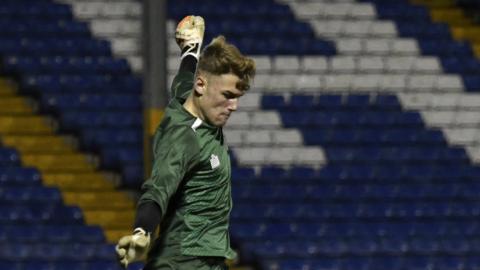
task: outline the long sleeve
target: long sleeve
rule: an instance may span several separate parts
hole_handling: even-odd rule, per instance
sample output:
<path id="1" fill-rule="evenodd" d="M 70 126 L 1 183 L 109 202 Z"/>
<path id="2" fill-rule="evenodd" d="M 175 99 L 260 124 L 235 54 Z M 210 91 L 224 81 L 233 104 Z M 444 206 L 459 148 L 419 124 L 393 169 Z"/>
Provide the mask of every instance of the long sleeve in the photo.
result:
<path id="1" fill-rule="evenodd" d="M 151 177 L 146 181 L 142 187 L 143 193 L 139 201 L 139 205 L 147 201 L 154 201 L 160 207 L 160 213 L 165 214 L 167 211 L 169 199 L 174 195 L 187 172 L 197 164 L 199 157 L 200 149 L 193 130 L 188 127 L 174 126 L 162 132 L 155 137 L 154 162 Z"/>

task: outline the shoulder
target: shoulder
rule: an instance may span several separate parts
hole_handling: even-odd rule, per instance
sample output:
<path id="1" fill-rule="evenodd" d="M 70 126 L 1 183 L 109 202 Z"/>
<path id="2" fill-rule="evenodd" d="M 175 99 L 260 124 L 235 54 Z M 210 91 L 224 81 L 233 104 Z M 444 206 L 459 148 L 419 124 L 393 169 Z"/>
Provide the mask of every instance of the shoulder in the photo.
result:
<path id="1" fill-rule="evenodd" d="M 162 124 L 159 129 L 157 129 L 155 136 L 155 145 L 157 146 L 162 145 L 162 147 L 167 147 L 169 148 L 175 146 L 180 147 L 184 146 L 189 147 L 195 149 L 199 149 L 199 144 L 196 132 L 192 127 L 194 125 L 194 121 L 189 121 L 179 122 L 171 121 L 164 125 Z"/>

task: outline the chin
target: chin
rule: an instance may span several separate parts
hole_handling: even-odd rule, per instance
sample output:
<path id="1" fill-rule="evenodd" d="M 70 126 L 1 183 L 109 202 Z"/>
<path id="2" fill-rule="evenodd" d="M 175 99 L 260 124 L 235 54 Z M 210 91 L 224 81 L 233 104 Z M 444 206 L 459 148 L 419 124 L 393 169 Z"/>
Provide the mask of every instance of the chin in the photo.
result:
<path id="1" fill-rule="evenodd" d="M 228 122 L 226 121 L 219 121 L 213 124 L 217 127 L 221 127 L 226 126 L 224 125 Z"/>

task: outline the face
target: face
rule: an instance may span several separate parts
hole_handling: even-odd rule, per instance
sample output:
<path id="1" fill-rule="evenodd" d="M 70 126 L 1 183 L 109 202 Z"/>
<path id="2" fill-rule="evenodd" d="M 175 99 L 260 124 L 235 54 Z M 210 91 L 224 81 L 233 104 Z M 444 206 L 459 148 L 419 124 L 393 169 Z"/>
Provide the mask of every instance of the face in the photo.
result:
<path id="1" fill-rule="evenodd" d="M 195 83 L 195 90 L 199 96 L 198 101 L 196 105 L 202 119 L 210 124 L 219 127 L 221 127 L 225 125 L 232 112 L 237 111 L 238 102 L 239 98 L 244 95 L 244 91 L 237 89 L 236 85 L 239 80 L 239 77 L 230 73 L 228 74 L 217 75 L 207 74 L 197 76 Z"/>

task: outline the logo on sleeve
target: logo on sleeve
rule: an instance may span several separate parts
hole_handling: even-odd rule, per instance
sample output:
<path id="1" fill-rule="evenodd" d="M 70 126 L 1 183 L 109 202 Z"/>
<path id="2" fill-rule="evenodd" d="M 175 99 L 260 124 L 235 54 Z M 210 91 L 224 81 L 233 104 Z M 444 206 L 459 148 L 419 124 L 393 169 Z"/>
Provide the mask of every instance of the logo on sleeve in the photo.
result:
<path id="1" fill-rule="evenodd" d="M 212 169 L 214 169 L 220 166 L 220 162 L 218 156 L 214 154 L 212 154 L 210 158 L 210 162 Z"/>

